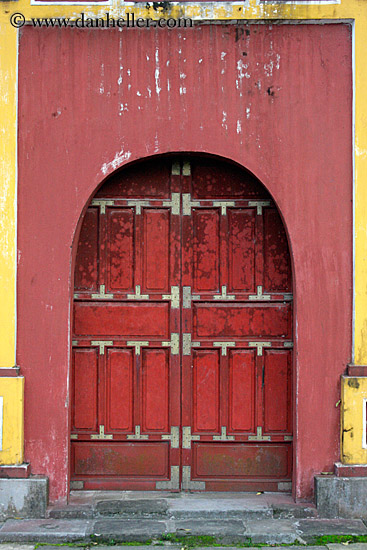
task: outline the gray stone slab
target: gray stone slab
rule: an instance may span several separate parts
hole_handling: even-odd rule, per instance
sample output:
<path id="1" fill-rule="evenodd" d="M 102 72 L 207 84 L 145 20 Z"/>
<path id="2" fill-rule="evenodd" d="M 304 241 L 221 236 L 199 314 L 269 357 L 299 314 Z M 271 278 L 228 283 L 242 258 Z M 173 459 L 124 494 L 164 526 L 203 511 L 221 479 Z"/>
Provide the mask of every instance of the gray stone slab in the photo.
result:
<path id="1" fill-rule="evenodd" d="M 48 500 L 48 479 L 41 476 L 35 476 L 25 479 L 10 479 L 0 478 L 0 519 L 15 518 L 41 518 L 45 517 Z"/>
<path id="2" fill-rule="evenodd" d="M 304 518 L 314 518 L 318 516 L 318 513 L 316 507 L 312 505 L 293 503 L 286 503 L 272 504 L 272 511 L 274 519 L 281 519 Z"/>
<path id="3" fill-rule="evenodd" d="M 297 521 L 297 529 L 303 540 L 310 542 L 315 541 L 319 536 L 332 535 L 367 535 L 367 529 L 362 520 L 356 519 L 301 519 Z"/>
<path id="4" fill-rule="evenodd" d="M 168 505 L 166 500 L 162 499 L 155 499 L 123 500 L 119 499 L 117 500 L 103 500 L 96 503 L 96 514 L 103 516 L 123 516 L 127 517 L 144 516 L 167 516 Z"/>
<path id="5" fill-rule="evenodd" d="M 28 544 L 10 543 L 6 543 L 8 544 L 0 544 L 0 550 L 34 550 L 35 548 L 35 544 L 28 545 Z M 60 550 L 60 547 L 56 547 L 59 549 L 57 550 Z"/>
<path id="6" fill-rule="evenodd" d="M 241 499 L 224 499 L 212 498 L 188 499 L 181 499 L 169 502 L 169 508 L 168 512 L 171 518 L 180 519 L 186 519 L 215 518 L 219 520 L 223 519 L 234 518 L 263 519 L 272 517 L 272 508 L 265 502 L 255 501 L 248 501 Z"/>
<path id="7" fill-rule="evenodd" d="M 219 542 L 227 544 L 242 542 L 248 539 L 244 522 L 239 520 L 228 520 L 195 519 L 191 520 L 178 520 L 174 522 L 176 535 L 185 537 L 194 536 L 213 536 Z"/>
<path id="8" fill-rule="evenodd" d="M 91 533 L 94 540 L 103 542 L 106 540 L 113 540 L 118 542 L 141 541 L 147 541 L 154 537 L 158 537 L 161 536 L 167 532 L 166 524 L 164 521 L 145 519 L 138 520 L 132 519 L 101 519 L 94 522 L 93 528 Z"/>
<path id="9" fill-rule="evenodd" d="M 47 511 L 47 517 L 54 519 L 91 519 L 95 517 L 95 511 L 92 505 L 81 504 L 79 505 L 75 505 L 55 506 L 49 507 Z"/>
<path id="10" fill-rule="evenodd" d="M 94 548 L 97 550 L 130 550 L 131 547 L 129 547 L 126 545 L 115 545 L 111 546 L 111 545 L 108 546 L 97 544 L 86 548 Z M 70 548 L 51 545 L 44 545 L 40 547 L 39 546 L 39 550 L 68 550 Z M 134 545 L 132 550 L 151 550 L 151 546 L 146 545 L 142 546 Z M 13 550 L 22 550 L 22 547 L 18 547 L 18 548 Z M 79 547 L 80 550 L 84 550 L 85 548 Z M 78 546 L 75 546 L 74 549 L 78 549 Z M 174 550 L 171 546 L 169 550 Z M 1 546 L 0 544 L 0 550 L 3 550 Z M 176 549 L 181 550 L 181 547 Z"/>
<path id="11" fill-rule="evenodd" d="M 361 518 L 367 520 L 367 477 L 351 477 L 347 478 L 332 476 L 315 476 L 315 500 L 319 515 L 326 518 Z"/>
<path id="12" fill-rule="evenodd" d="M 296 525 L 294 520 L 286 519 L 268 519 L 270 520 L 256 521 L 251 522 L 245 521 L 248 536 L 253 544 L 292 544 L 298 541 L 303 542 L 297 531 Z"/>
<path id="13" fill-rule="evenodd" d="M 351 550 L 367 550 L 367 543 L 355 543 L 351 544 L 348 544 L 348 549 Z M 332 543 L 326 545 L 329 550 L 346 550 L 346 546 L 342 544 L 338 543 Z"/>
<path id="14" fill-rule="evenodd" d="M 0 542 L 11 542 L 15 541 L 22 542 L 71 542 L 84 539 L 87 537 L 91 528 L 91 523 L 86 520 L 31 520 L 7 520 L 0 530 Z"/>

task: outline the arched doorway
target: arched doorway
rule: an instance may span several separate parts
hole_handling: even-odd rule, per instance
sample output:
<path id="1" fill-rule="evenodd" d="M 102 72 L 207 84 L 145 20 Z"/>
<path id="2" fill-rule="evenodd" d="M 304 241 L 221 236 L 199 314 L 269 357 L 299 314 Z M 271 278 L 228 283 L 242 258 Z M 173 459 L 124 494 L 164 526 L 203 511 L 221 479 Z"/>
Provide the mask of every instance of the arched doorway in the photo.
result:
<path id="1" fill-rule="evenodd" d="M 289 490 L 292 468 L 292 280 L 290 257 L 285 230 L 275 204 L 261 183 L 249 173 L 226 162 L 193 156 L 189 159 L 169 157 L 151 160 L 131 166 L 111 176 L 97 192 L 87 211 L 82 225 L 76 260 L 73 331 L 71 478 L 85 489 L 208 490 Z"/>

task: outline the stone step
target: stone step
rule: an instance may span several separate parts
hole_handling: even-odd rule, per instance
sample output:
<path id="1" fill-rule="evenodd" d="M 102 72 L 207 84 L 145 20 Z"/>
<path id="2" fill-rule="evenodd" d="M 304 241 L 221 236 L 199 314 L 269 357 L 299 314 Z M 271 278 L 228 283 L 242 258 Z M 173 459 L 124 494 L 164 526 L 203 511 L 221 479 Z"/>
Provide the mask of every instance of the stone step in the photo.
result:
<path id="1" fill-rule="evenodd" d="M 98 519 L 79 519 L 7 520 L 0 528 L 0 542 L 24 542 L 63 543 L 79 541 L 84 542 L 94 541 L 99 543 L 138 542 L 144 543 L 151 542 L 160 545 L 179 543 L 181 547 L 199 544 L 201 540 L 208 545 L 222 544 L 231 545 L 243 544 L 252 545 L 266 544 L 270 545 L 289 544 L 319 544 L 318 537 L 328 535 L 367 536 L 367 528 L 362 520 L 300 519 L 288 519 L 242 520 L 237 518 L 217 520 L 207 519 L 174 520 L 170 519 L 121 519 L 100 518 Z"/>
<path id="2" fill-rule="evenodd" d="M 234 519 L 253 520 L 273 519 L 312 518 L 317 517 L 317 510 L 312 504 L 294 503 L 290 497 L 287 501 L 283 497 L 278 500 L 274 497 L 257 498 L 255 494 L 234 498 L 195 497 L 191 495 L 181 498 L 126 498 L 126 495 L 121 495 L 121 498 L 90 498 L 88 502 L 70 503 L 69 505 L 48 507 L 48 517 L 55 519 L 70 519 L 117 518 L 134 519 L 138 518 L 191 520 L 204 518 L 213 520 Z"/>

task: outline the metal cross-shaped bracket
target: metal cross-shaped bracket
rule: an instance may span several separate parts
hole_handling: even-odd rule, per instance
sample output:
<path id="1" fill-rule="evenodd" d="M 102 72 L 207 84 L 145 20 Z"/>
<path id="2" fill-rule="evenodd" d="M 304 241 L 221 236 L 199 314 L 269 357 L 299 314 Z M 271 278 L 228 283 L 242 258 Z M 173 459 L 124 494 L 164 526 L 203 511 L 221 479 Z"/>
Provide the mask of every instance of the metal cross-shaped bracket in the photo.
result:
<path id="1" fill-rule="evenodd" d="M 163 201 L 162 205 L 165 207 L 170 207 L 172 215 L 180 215 L 180 193 L 172 193 L 171 196 L 171 200 L 169 201 Z"/>
<path id="2" fill-rule="evenodd" d="M 99 348 L 99 353 L 100 355 L 104 355 L 105 353 L 105 347 L 114 345 L 113 344 L 113 341 L 96 340 L 92 340 L 94 341 L 91 341 L 91 346 L 98 346 Z"/>
<path id="3" fill-rule="evenodd" d="M 190 176 L 191 174 L 191 165 L 189 161 L 185 161 L 183 162 L 182 171 L 182 175 L 185 176 Z"/>
<path id="4" fill-rule="evenodd" d="M 99 425 L 99 434 L 93 434 L 89 437 L 94 440 L 109 440 L 113 439 L 113 435 L 111 434 L 105 434 L 105 430 L 104 425 Z"/>
<path id="5" fill-rule="evenodd" d="M 257 435 L 255 436 L 248 436 L 248 440 L 255 441 L 270 441 L 272 437 L 268 436 L 263 436 L 262 433 L 262 427 L 258 426 L 257 429 Z"/>
<path id="6" fill-rule="evenodd" d="M 255 295 L 249 295 L 249 300 L 256 300 L 261 301 L 270 300 L 271 296 L 267 294 L 263 294 L 262 289 L 263 291 L 263 287 L 260 285 L 258 285 L 257 288 L 257 294 Z"/>
<path id="7" fill-rule="evenodd" d="M 170 480 L 164 481 L 157 481 L 156 484 L 156 489 L 161 490 L 176 490 L 180 488 L 179 486 L 180 478 L 180 467 L 178 466 L 171 466 L 171 476 Z"/>
<path id="8" fill-rule="evenodd" d="M 127 437 L 128 440 L 146 440 L 150 437 L 149 436 L 148 434 L 141 434 L 141 429 L 140 425 L 136 425 L 135 428 L 135 434 L 128 434 Z"/>
<path id="9" fill-rule="evenodd" d="M 235 347 L 235 342 L 213 342 L 213 346 L 216 347 L 221 347 L 222 352 L 222 356 L 226 356 L 227 354 L 227 348 L 230 347 Z"/>
<path id="10" fill-rule="evenodd" d="M 136 215 L 141 215 L 141 208 L 144 206 L 148 206 L 150 205 L 149 201 L 143 200 L 128 200 L 127 202 L 128 206 L 132 206 L 136 208 Z"/>
<path id="11" fill-rule="evenodd" d="M 176 309 L 179 308 L 179 287 L 177 286 L 171 286 L 171 294 L 169 295 L 162 295 L 163 300 L 171 300 L 171 305 L 172 309 Z"/>
<path id="12" fill-rule="evenodd" d="M 99 288 L 99 293 L 92 294 L 91 297 L 93 299 L 113 299 L 113 294 L 106 294 L 105 291 L 105 285 L 103 284 L 101 284 Z"/>
<path id="13" fill-rule="evenodd" d="M 163 347 L 170 347 L 171 349 L 171 354 L 174 355 L 178 355 L 179 353 L 179 333 L 171 333 L 171 340 L 169 341 L 163 341 L 162 344 Z"/>
<path id="14" fill-rule="evenodd" d="M 263 348 L 266 347 L 271 347 L 271 342 L 249 342 L 249 347 L 256 347 L 257 349 L 257 356 L 262 356 L 263 354 Z"/>
<path id="15" fill-rule="evenodd" d="M 227 213 L 227 207 L 234 207 L 235 205 L 236 204 L 232 201 L 213 201 L 213 206 L 219 207 L 220 205 L 221 209 L 221 215 L 226 215 Z"/>
<path id="16" fill-rule="evenodd" d="M 191 441 L 196 441 L 200 440 L 200 435 L 192 435 L 191 432 L 191 426 L 183 426 L 182 429 L 182 448 L 187 449 L 191 449 Z"/>
<path id="17" fill-rule="evenodd" d="M 181 175 L 181 169 L 180 162 L 173 162 L 172 167 L 171 174 L 174 175 L 178 176 Z"/>
<path id="18" fill-rule="evenodd" d="M 170 440 L 171 442 L 171 448 L 179 448 L 179 427 L 177 426 L 172 426 L 171 429 L 171 433 L 169 434 L 163 434 L 161 437 L 162 440 Z"/>
<path id="19" fill-rule="evenodd" d="M 191 333 L 183 333 L 183 355 L 188 356 L 186 355 L 191 355 L 191 351 L 192 347 L 200 347 L 200 342 L 193 342 L 192 340 Z"/>
<path id="20" fill-rule="evenodd" d="M 248 206 L 251 207 L 257 207 L 257 215 L 262 215 L 263 211 L 262 210 L 263 207 L 270 206 L 272 202 L 268 201 L 249 201 Z"/>
<path id="21" fill-rule="evenodd" d="M 182 194 L 183 204 L 183 215 L 191 215 L 191 208 L 196 206 L 200 206 L 200 202 L 198 201 L 191 201 L 191 194 L 189 193 L 184 193 Z"/>
<path id="22" fill-rule="evenodd" d="M 147 341 L 127 341 L 127 344 L 125 344 L 129 347 L 135 347 L 135 353 L 136 355 L 140 355 L 141 353 L 141 347 L 145 347 L 149 346 L 149 342 Z"/>
<path id="23" fill-rule="evenodd" d="M 149 295 L 142 295 L 141 292 L 141 287 L 140 285 L 136 285 L 135 288 L 135 294 L 127 294 L 127 299 L 132 300 L 142 300 L 149 299 Z"/>
<path id="24" fill-rule="evenodd" d="M 220 436 L 216 435 L 213 436 L 213 440 L 218 441 L 232 441 L 236 438 L 233 436 L 231 436 L 226 434 L 226 429 L 228 429 L 224 426 L 222 426 L 221 429 L 221 434 Z"/>
<path id="25" fill-rule="evenodd" d="M 201 481 L 191 480 L 191 466 L 182 466 L 182 489 L 185 490 L 205 490 L 206 484 L 205 482 Z"/>
<path id="26" fill-rule="evenodd" d="M 192 300 L 198 300 L 200 299 L 200 295 L 192 295 L 191 292 L 191 286 L 184 286 L 183 289 L 183 308 L 186 309 L 190 309 Z"/>
<path id="27" fill-rule="evenodd" d="M 100 212 L 101 214 L 105 214 L 106 212 L 106 206 L 113 206 L 115 201 L 111 200 L 97 199 L 93 199 L 91 203 L 92 206 L 100 206 Z"/>
<path id="28" fill-rule="evenodd" d="M 216 300 L 233 300 L 235 299 L 235 295 L 228 295 L 227 292 L 227 287 L 226 285 L 222 285 L 221 290 L 221 294 L 219 295 L 215 295 L 212 297 Z"/>

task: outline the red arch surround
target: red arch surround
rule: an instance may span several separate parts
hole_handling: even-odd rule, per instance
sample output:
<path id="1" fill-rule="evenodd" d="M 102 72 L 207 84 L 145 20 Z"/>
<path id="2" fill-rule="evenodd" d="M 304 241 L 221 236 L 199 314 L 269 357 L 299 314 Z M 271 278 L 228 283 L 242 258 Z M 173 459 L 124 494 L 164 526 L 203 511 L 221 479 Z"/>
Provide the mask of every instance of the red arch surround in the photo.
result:
<path id="1" fill-rule="evenodd" d="M 298 380 L 295 396 L 298 410 L 295 497 L 311 498 L 314 474 L 331 470 L 339 455 L 339 412 L 335 405 L 339 398 L 339 377 L 350 360 L 352 311 L 352 144 L 351 42 L 349 25 L 334 25 L 249 25 L 250 34 L 236 41 L 236 27 L 197 26 L 184 36 L 177 33 L 116 33 L 104 30 L 96 41 L 93 32 L 62 29 L 23 29 L 20 41 L 19 74 L 18 344 L 17 361 L 25 378 L 25 456 L 32 466 L 32 473 L 50 476 L 50 501 L 66 500 L 68 483 L 68 377 L 71 292 L 71 253 L 80 214 L 101 181 L 118 167 L 153 154 L 193 151 L 210 153 L 244 166 L 268 187 L 285 221 L 293 259 L 293 275 L 297 290 L 296 329 Z M 161 66 L 158 95 L 154 89 L 155 66 L 144 62 L 134 81 L 129 81 L 125 68 L 123 84 L 119 89 L 120 59 L 123 55 L 124 67 L 136 67 L 135 51 L 154 59 L 158 47 Z M 251 45 L 251 78 L 242 81 L 242 90 L 236 87 L 237 62 Z M 180 50 L 186 65 L 185 94 L 179 94 L 179 68 L 167 64 L 171 52 Z M 263 53 L 278 52 L 282 61 L 271 77 L 263 72 Z M 153 88 L 152 97 L 141 100 L 135 92 Z M 99 94 L 103 62 L 105 94 Z M 276 98 L 266 93 L 268 86 L 276 86 Z M 124 98 L 128 98 L 128 110 L 119 115 Z M 250 118 L 246 116 L 247 97 L 251 98 Z M 221 52 L 226 52 L 226 67 L 222 67 Z M 79 87 L 73 87 L 74 71 L 78 76 Z M 45 56 L 34 56 L 33 51 L 45 50 Z M 330 82 L 338 84 L 330 94 Z M 40 97 L 36 105 L 29 97 Z M 167 81 L 176 85 L 168 91 Z"/>

